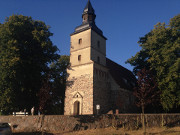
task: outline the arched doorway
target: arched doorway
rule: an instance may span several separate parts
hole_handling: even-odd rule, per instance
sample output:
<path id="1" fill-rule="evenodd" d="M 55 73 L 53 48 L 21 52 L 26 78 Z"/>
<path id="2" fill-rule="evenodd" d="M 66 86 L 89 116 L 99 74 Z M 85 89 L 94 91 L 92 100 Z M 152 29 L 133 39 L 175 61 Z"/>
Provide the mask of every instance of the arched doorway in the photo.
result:
<path id="1" fill-rule="evenodd" d="M 79 115 L 80 111 L 80 102 L 79 101 L 75 101 L 74 104 L 74 115 Z"/>

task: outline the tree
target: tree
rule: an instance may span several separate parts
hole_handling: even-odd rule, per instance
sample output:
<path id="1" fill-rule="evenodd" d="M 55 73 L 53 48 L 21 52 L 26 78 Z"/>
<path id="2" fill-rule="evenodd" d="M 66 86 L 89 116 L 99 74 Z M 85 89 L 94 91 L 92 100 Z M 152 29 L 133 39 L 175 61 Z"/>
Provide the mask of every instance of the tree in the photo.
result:
<path id="1" fill-rule="evenodd" d="M 54 62 L 50 65 L 50 70 L 51 74 L 50 72 L 51 77 L 50 79 L 52 83 L 53 95 L 53 109 L 50 110 L 53 110 L 53 113 L 58 114 L 63 114 L 64 112 L 64 104 L 65 94 L 66 84 L 66 80 L 68 76 L 67 71 L 67 69 L 70 65 L 69 56 L 65 55 L 62 55 L 59 59 L 58 61 Z"/>
<path id="2" fill-rule="evenodd" d="M 42 82 L 42 86 L 38 94 L 39 100 L 39 110 L 44 114 L 63 114 L 64 112 L 64 107 L 65 89 L 66 87 L 67 69 L 69 65 L 69 56 L 63 55 L 59 58 L 59 59 L 51 64 L 49 69 L 49 73 L 45 74 L 44 75 L 44 81 Z"/>
<path id="3" fill-rule="evenodd" d="M 50 38 L 53 34 L 49 31 L 49 27 L 43 22 L 34 20 L 30 17 L 25 16 L 21 15 L 13 15 L 6 19 L 4 23 L 0 25 L 0 110 L 1 108 L 5 114 L 9 113 L 13 111 L 18 111 L 21 109 L 25 109 L 30 110 L 32 106 L 38 107 L 38 99 L 37 94 L 41 87 L 41 83 L 45 74 L 49 71 L 49 64 L 55 61 L 59 58 L 58 49 L 52 42 Z"/>
<path id="4" fill-rule="evenodd" d="M 152 74 L 150 70 L 147 70 L 144 68 L 138 72 L 137 75 L 138 76 L 137 85 L 134 89 L 134 93 L 133 94 L 135 95 L 136 99 L 136 104 L 139 108 L 140 106 L 142 110 L 142 119 L 143 117 L 142 121 L 144 133 L 146 132 L 144 116 L 145 108 L 147 105 L 152 104 L 155 102 L 159 103 L 157 102 L 159 99 L 159 92 L 157 88 L 157 85 L 155 79 Z"/>
<path id="5" fill-rule="evenodd" d="M 45 79 L 42 83 L 42 86 L 38 94 L 39 104 L 39 108 L 38 112 L 39 111 L 43 114 L 47 113 L 48 112 L 48 108 L 50 103 L 52 99 L 52 89 L 51 84 L 47 78 L 46 81 Z"/>
<path id="6" fill-rule="evenodd" d="M 136 105 L 142 109 L 142 113 L 144 114 L 145 107 L 149 104 L 151 104 L 158 101 L 159 99 L 159 92 L 157 86 L 156 81 L 152 74 L 150 70 L 147 70 L 144 68 L 138 72 L 137 75 L 138 76 L 137 85 L 134 89 L 134 94 L 137 99 L 136 101 Z"/>
<path id="7" fill-rule="evenodd" d="M 180 14 L 171 19 L 169 25 L 165 25 L 165 23 L 159 23 L 147 34 L 143 37 L 140 38 L 139 43 L 142 48 L 134 57 L 130 58 L 127 62 L 134 66 L 134 70 L 133 70 L 135 74 L 144 67 L 151 70 L 156 78 L 159 90 L 161 91 L 161 103 L 164 109 L 168 111 L 173 110 L 171 109 L 180 107 L 180 53 Z"/>

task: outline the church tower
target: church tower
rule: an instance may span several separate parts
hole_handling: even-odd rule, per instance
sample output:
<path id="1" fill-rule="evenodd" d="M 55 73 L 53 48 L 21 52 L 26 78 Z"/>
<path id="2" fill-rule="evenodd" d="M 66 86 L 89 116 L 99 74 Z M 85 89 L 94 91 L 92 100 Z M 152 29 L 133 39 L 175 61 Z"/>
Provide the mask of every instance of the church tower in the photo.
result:
<path id="1" fill-rule="evenodd" d="M 69 36 L 71 36 L 70 59 L 70 67 L 67 71 L 68 75 L 65 98 L 65 115 L 77 115 L 96 114 L 96 106 L 100 104 L 100 112 L 105 114 L 108 110 L 108 105 L 109 99 L 108 97 L 109 91 L 108 70 L 106 67 L 106 37 L 104 37 L 103 32 L 96 26 L 95 21 L 96 17 L 95 12 L 91 4 L 90 0 L 88 0 L 87 4 L 83 11 L 82 16 L 82 23 L 80 26 L 76 27 L 74 32 Z"/>

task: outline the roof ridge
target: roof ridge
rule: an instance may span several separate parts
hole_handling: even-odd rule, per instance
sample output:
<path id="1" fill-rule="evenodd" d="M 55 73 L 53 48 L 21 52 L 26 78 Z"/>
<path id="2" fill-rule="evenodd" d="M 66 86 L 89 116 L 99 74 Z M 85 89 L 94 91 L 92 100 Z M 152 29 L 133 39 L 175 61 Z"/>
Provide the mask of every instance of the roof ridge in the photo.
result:
<path id="1" fill-rule="evenodd" d="M 133 72 L 128 69 L 124 67 L 116 62 L 115 62 L 110 59 L 106 57 L 106 59 L 107 59 L 117 65 L 120 66 L 125 69 L 132 73 Z"/>
<path id="2" fill-rule="evenodd" d="M 121 88 L 132 90 L 133 89 L 133 85 L 136 81 L 136 79 L 134 75 L 131 71 L 117 63 L 113 61 L 108 58 L 106 58 L 106 66 L 109 70 L 109 72 L 112 77 Z"/>

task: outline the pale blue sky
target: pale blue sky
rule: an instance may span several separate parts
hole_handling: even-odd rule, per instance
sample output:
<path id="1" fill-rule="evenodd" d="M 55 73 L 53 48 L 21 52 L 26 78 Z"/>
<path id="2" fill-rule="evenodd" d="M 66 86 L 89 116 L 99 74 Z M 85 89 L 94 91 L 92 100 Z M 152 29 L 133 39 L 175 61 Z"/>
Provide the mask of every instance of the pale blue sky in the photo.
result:
<path id="1" fill-rule="evenodd" d="M 96 16 L 96 23 L 99 28 L 103 31 L 105 37 L 107 37 L 107 57 L 111 59 L 117 63 L 131 70 L 133 68 L 128 64 L 124 64 L 126 60 L 137 53 L 140 49 L 137 43 L 140 37 L 141 37 L 148 33 L 153 27 L 153 26 L 159 22 L 163 22 L 168 23 L 171 18 L 180 13 L 180 0 L 91 0 L 92 5 L 95 10 Z M 81 24 L 82 20 L 81 16 L 84 8 L 88 0 L 0 0 L 0 23 L 3 23 L 6 17 L 10 16 L 13 14 L 21 14 L 27 16 L 32 16 L 33 19 L 38 20 L 44 21 L 46 24 L 51 26 L 51 32 L 55 34 L 51 39 L 55 45 L 57 45 L 61 52 L 60 53 L 61 55 L 65 54 L 69 55 L 70 41 L 70 35 L 74 30 L 75 27 Z"/>

